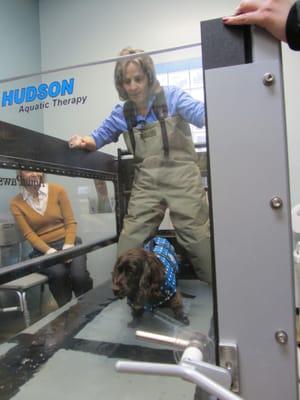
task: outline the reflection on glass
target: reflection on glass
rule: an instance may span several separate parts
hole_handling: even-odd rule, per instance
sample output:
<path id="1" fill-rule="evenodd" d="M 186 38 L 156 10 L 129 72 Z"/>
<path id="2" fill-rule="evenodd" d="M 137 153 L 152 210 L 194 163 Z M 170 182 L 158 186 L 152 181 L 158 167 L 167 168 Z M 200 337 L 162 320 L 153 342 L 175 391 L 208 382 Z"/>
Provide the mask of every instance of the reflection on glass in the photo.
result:
<path id="1" fill-rule="evenodd" d="M 204 102 L 203 78 L 202 73 L 202 69 L 200 68 L 201 62 L 201 58 L 189 58 L 183 62 L 181 61 L 173 61 L 160 63 L 156 64 L 157 77 L 162 87 L 163 86 L 175 85 L 183 89 L 193 97 L 193 98 Z M 202 145 L 206 143 L 206 136 L 205 127 L 200 128 L 190 123 L 190 126 L 194 143 Z"/>
<path id="2" fill-rule="evenodd" d="M 62 250 L 68 249 L 83 242 L 76 234 L 76 223 L 70 201 L 66 191 L 64 187 L 53 183 L 46 183 L 44 174 L 40 172 L 21 170 L 17 176 L 21 190 L 19 194 L 13 198 L 10 204 L 10 208 L 19 229 L 22 234 L 32 247 L 32 250 L 28 257 L 32 258 L 52 254 Z M 82 255 L 68 261 L 59 263 L 40 271 L 47 276 L 51 292 L 58 306 L 62 306 L 71 300 L 73 291 L 77 297 L 86 292 L 92 288 L 93 283 L 86 266 L 86 256 Z"/>
<path id="3" fill-rule="evenodd" d="M 41 112 L 44 131 L 67 140 L 73 134 L 88 135 L 117 108 L 120 112 L 114 140 L 100 150 L 116 155 L 118 148 L 134 152 L 135 176 L 128 209 L 126 213 L 119 254 L 133 248 L 142 248 L 152 237 L 163 236 L 174 246 L 179 265 L 177 278 L 178 290 L 181 294 L 183 310 L 191 325 L 185 326 L 175 318 L 166 303 L 153 313 L 146 311 L 138 324 L 138 329 L 190 340 L 205 335 L 211 337 L 206 342 L 211 344 L 214 336 L 211 286 L 202 280 L 209 281 L 210 259 L 210 245 L 208 225 L 208 206 L 193 142 L 205 142 L 205 130 L 203 118 L 203 90 L 201 67 L 185 61 L 198 59 L 199 49 L 170 52 L 154 56 L 153 59 L 160 85 L 154 79 L 155 85 L 150 88 L 147 76 L 141 91 L 135 73 L 131 74 L 129 66 L 136 66 L 136 62 L 121 61 L 121 87 L 129 97 L 119 101 L 118 94 L 113 85 L 115 64 L 108 63 L 86 69 L 70 71 L 43 76 L 41 82 L 60 81 L 74 76 L 74 92 L 58 99 L 66 103 L 51 103 L 48 109 L 33 111 L 29 114 L 33 119 Z M 127 302 L 127 298 L 114 298 L 111 289 L 111 273 L 117 258 L 115 246 L 109 247 L 89 253 L 87 267 L 94 281 L 92 296 L 84 295 L 78 306 L 73 306 L 51 324 L 45 321 L 39 339 L 51 354 L 51 362 L 46 362 L 43 372 L 53 374 L 56 384 L 53 390 L 60 398 L 62 379 L 55 367 L 70 362 L 84 371 L 85 387 L 102 382 L 101 393 L 108 399 L 119 398 L 127 389 L 131 399 L 145 397 L 145 385 L 149 385 L 149 377 L 137 378 L 129 382 L 125 375 L 115 375 L 114 366 L 116 359 L 121 358 L 174 363 L 178 360 L 170 346 L 143 343 L 135 338 L 135 329 L 128 325 L 132 320 L 132 309 Z M 110 237 L 115 234 L 115 201 L 113 184 L 107 181 L 53 176 L 47 180 L 64 186 L 72 206 L 77 224 L 77 233 L 85 244 L 92 240 Z M 187 386 L 173 379 L 158 377 L 155 381 L 157 397 L 166 392 L 166 385 L 174 387 L 178 398 L 193 398 L 195 390 L 193 385 Z M 168 112 L 165 121 L 167 136 L 163 138 L 162 129 L 152 108 L 155 96 L 164 91 Z M 135 105 L 133 133 L 135 140 L 135 152 L 131 141 L 127 122 L 123 114 L 123 105 L 128 100 Z M 71 339 L 76 351 L 59 351 L 48 343 L 54 340 L 61 343 L 61 337 Z M 190 113 L 170 101 L 172 91 L 183 96 L 195 112 Z M 74 382 L 70 386 L 73 390 L 74 398 L 82 393 L 83 389 Z M 17 194 L 18 187 L 10 187 L 7 202 Z M 97 380 L 93 382 L 93 362 L 97 358 Z M 205 360 L 212 360 L 213 344 L 205 356 Z M 163 112 L 165 102 L 158 104 L 158 112 Z M 35 391 L 33 379 L 27 390 Z M 191 135 L 190 123 L 198 126 Z M 167 71 L 161 71 L 167 64 L 173 67 Z M 199 239 L 199 224 L 204 235 Z M 71 103 L 73 98 L 86 99 Z M 160 225 L 163 219 L 168 219 L 167 223 Z M 180 86 L 173 89 L 174 82 Z M 122 198 L 129 193 L 121 193 Z M 46 328 L 51 334 L 46 335 Z"/>
<path id="4" fill-rule="evenodd" d="M 9 207 L 11 198 L 17 194 L 19 190 L 19 183 L 17 179 L 15 171 L 5 170 L 0 170 L 0 195 L 1 199 L 0 212 L 0 266 L 5 266 L 16 263 L 22 260 L 26 251 L 24 247 L 24 239 L 21 233 L 15 224 L 13 217 L 10 212 Z"/>
<path id="5" fill-rule="evenodd" d="M 195 69 L 190 69 L 190 87 L 193 88 L 198 88 L 203 87 L 203 79 L 202 70 L 199 68 L 193 68 Z"/>
<path id="6" fill-rule="evenodd" d="M 191 89 L 189 92 L 193 98 L 194 98 L 203 102 L 204 102 L 204 93 L 203 88 L 198 88 L 196 89 Z"/>
<path id="7" fill-rule="evenodd" d="M 112 182 L 106 181 L 105 184 L 110 206 L 110 212 L 98 213 L 97 219 L 90 215 L 91 211 L 96 213 L 96 207 L 98 198 L 94 180 L 47 175 L 46 182 L 49 181 L 64 187 L 68 195 L 68 198 L 71 204 L 76 223 L 77 235 L 86 243 L 95 239 L 104 240 L 115 235 L 116 231 L 114 209 L 115 202 L 114 195 L 114 188 Z M 20 179 L 14 170 L 0 169 L 0 195 L 1 199 L 0 212 L 0 266 L 6 266 L 24 260 L 29 257 L 29 254 L 32 248 L 28 241 L 24 239 L 24 235 L 20 231 L 17 226 L 10 210 L 10 201 L 22 191 L 21 183 Z"/>
<path id="8" fill-rule="evenodd" d="M 99 179 L 95 179 L 94 182 L 95 187 L 96 191 L 96 196 L 90 196 L 89 199 L 89 206 L 90 214 L 103 213 L 109 213 L 113 212 L 115 208 L 115 204 L 114 197 L 110 195 L 108 189 L 107 185 L 105 181 Z"/>
<path id="9" fill-rule="evenodd" d="M 169 73 L 169 83 L 170 87 L 172 85 L 177 86 L 183 89 L 188 89 L 190 86 L 189 75 L 189 71 L 180 71 L 176 72 L 173 72 Z"/>
<path id="10" fill-rule="evenodd" d="M 13 170 L 0 169 L 0 194 L 2 202 L 0 208 L 0 265 L 3 267 L 23 261 L 37 254 L 34 250 L 34 238 L 38 239 L 36 234 L 26 231 L 26 237 L 16 222 L 10 209 L 10 204 L 13 198 L 23 198 L 25 180 Z M 114 213 L 99 214 L 95 220 L 90 214 L 88 197 L 93 191 L 96 195 L 94 180 L 53 176 L 47 175 L 41 182 L 37 178 L 37 184 L 41 183 L 42 190 L 48 182 L 64 189 L 76 222 L 77 245 L 81 239 L 84 244 L 92 241 L 106 239 L 116 234 L 115 219 Z M 75 268 L 75 262 L 79 264 L 79 268 L 76 267 L 76 273 L 88 270 L 95 285 L 100 284 L 110 279 L 111 270 L 114 259 L 114 252 L 110 249 L 98 250 L 80 258 L 76 258 L 73 263 Z M 60 305 L 71 298 L 70 287 L 76 295 L 81 295 L 81 289 L 85 287 L 84 291 L 91 286 L 91 279 L 87 277 L 86 283 L 71 287 L 69 278 L 67 284 L 67 291 L 64 287 L 63 299 L 58 297 L 57 301 Z M 53 293 L 47 291 L 42 300 L 46 305 L 44 311 L 46 312 L 56 307 L 56 302 L 52 298 L 59 296 L 53 288 Z M 16 304 L 17 300 L 13 298 L 8 300 L 7 293 L 3 294 L 0 289 L 0 302 L 9 306 Z M 49 220 L 55 215 L 49 216 L 47 212 L 40 216 L 39 211 L 42 212 L 37 203 L 37 210 L 32 209 L 32 215 Z M 111 182 L 107 182 L 107 190 L 112 200 L 112 210 L 114 206 L 114 189 Z M 33 187 L 37 176 L 41 176 L 40 173 L 31 172 L 33 178 L 28 181 L 29 190 Z M 30 204 L 25 203 L 27 211 L 36 206 L 34 200 L 30 201 L 30 197 L 26 197 Z M 99 253 L 102 253 L 101 270 L 99 266 Z M 39 301 L 34 297 L 36 305 Z M 46 273 L 52 269 L 45 269 Z M 41 203 L 46 204 L 46 199 Z M 19 273 L 14 278 L 19 278 Z M 22 213 L 24 219 L 26 213 Z M 54 244 L 61 248 L 60 244 Z M 58 214 L 62 210 L 58 209 Z M 67 268 L 70 269 L 71 263 Z"/>
<path id="11" fill-rule="evenodd" d="M 169 82 L 168 75 L 167 73 L 163 73 L 161 74 L 157 74 L 157 78 L 161 85 L 164 86 L 168 86 Z"/>
<path id="12" fill-rule="evenodd" d="M 203 186 L 189 123 L 200 129 L 204 126 L 204 103 L 189 95 L 187 90 L 193 91 L 197 98 L 204 95 L 199 74 L 199 67 L 193 75 L 191 84 L 189 70 L 183 68 L 179 70 L 160 73 L 161 81 L 169 84 L 166 88 L 157 79 L 153 61 L 150 56 L 135 53 L 140 52 L 130 48 L 121 51 L 121 55 L 135 55 L 132 59 L 119 60 L 114 69 L 115 85 L 122 103 L 117 103 L 90 136 L 73 136 L 70 140 L 70 147 L 90 150 L 103 149 L 106 144 L 124 138 L 128 151 L 133 154 L 135 165 L 134 179 L 129 202 L 118 244 L 118 259 L 113 272 L 113 291 L 120 300 L 126 297 L 134 319 L 126 322 L 129 327 L 139 326 L 144 319 L 145 312 L 164 305 L 172 309 L 176 319 L 189 324 L 189 317 L 179 296 L 180 289 L 167 287 L 167 302 L 164 297 L 165 282 L 163 278 L 172 272 L 178 272 L 171 262 L 166 266 L 156 251 L 156 245 L 163 253 L 164 261 L 170 257 L 172 245 L 166 238 L 160 237 L 159 227 L 168 209 L 173 228 L 172 241 L 185 252 L 185 258 L 201 281 L 211 283 L 211 264 L 207 198 Z M 195 278 L 188 287 L 187 294 L 191 291 L 197 295 L 204 290 Z M 107 199 L 107 194 L 104 186 L 101 196 Z M 176 264 L 177 254 L 172 257 Z M 155 274 L 152 265 L 156 265 Z M 170 279 L 176 285 L 175 279 Z M 168 244 L 163 247 L 162 242 Z"/>

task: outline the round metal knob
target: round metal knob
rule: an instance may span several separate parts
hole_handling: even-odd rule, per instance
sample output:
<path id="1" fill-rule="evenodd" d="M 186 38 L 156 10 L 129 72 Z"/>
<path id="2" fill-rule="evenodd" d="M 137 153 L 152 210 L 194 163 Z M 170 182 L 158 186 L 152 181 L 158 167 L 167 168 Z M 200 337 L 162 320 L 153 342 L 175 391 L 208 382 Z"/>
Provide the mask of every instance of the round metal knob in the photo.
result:
<path id="1" fill-rule="evenodd" d="M 285 331 L 281 330 L 280 330 L 275 333 L 275 335 L 276 341 L 280 344 L 286 344 L 288 341 L 288 335 Z"/>
<path id="2" fill-rule="evenodd" d="M 274 196 L 270 201 L 270 204 L 273 209 L 280 209 L 282 207 L 283 203 L 282 199 L 278 196 Z"/>
<path id="3" fill-rule="evenodd" d="M 263 79 L 263 83 L 265 86 L 269 86 L 273 84 L 274 84 L 275 80 L 275 78 L 274 74 L 273 74 L 269 72 L 268 72 L 264 74 Z"/>

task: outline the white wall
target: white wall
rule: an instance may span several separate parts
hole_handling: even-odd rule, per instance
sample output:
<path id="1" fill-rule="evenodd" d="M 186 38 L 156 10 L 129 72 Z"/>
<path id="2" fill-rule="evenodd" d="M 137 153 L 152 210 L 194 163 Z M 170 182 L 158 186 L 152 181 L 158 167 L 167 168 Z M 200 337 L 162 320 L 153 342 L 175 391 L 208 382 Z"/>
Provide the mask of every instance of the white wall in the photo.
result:
<path id="1" fill-rule="evenodd" d="M 0 67 L 0 80 L 40 71 L 41 65 L 40 37 L 38 0 L 0 0 L 0 24 L 1 28 L 0 43 L 1 58 Z M 19 114 L 16 106 L 2 108 L 0 103 L 0 120 L 23 126 L 32 129 L 41 131 L 43 128 L 43 117 L 42 112 L 24 116 Z M 8 205 L 9 201 L 16 193 L 18 187 L 5 184 L 2 182 L 0 189 L 0 220 L 10 220 L 11 218 Z M 6 90 L 18 88 L 33 82 L 40 78 L 35 78 L 30 80 L 13 81 L 6 83 L 1 83 L 0 89 L 0 93 Z M 1 169 L 0 172 L 2 178 L 7 177 L 15 178 L 15 172 Z"/>
<path id="2" fill-rule="evenodd" d="M 203 1 L 191 0 L 184 2 L 177 0 L 151 1 L 123 0 L 87 0 L 83 2 L 79 0 L 40 0 L 40 12 L 43 68 L 51 68 L 85 62 L 115 56 L 120 49 L 128 45 L 149 50 L 154 49 L 199 41 L 199 20 L 214 18 L 231 12 L 236 4 L 236 0 L 225 0 Z"/>
<path id="3" fill-rule="evenodd" d="M 1 54 L 0 73 L 0 79 L 8 78 L 14 76 L 40 71 L 40 44 L 39 19 L 38 0 L 0 0 L 0 24 L 1 28 L 0 43 Z"/>
<path id="4" fill-rule="evenodd" d="M 39 4 L 38 0 L 0 0 L 0 24 L 1 28 L 0 45 L 1 54 L 0 71 L 0 80 L 40 71 L 41 65 L 40 31 L 39 24 Z M 0 119 L 4 121 L 16 124 L 27 128 L 41 131 L 43 128 L 43 117 L 42 113 L 23 115 L 18 112 L 18 107 L 14 106 L 2 108 L 0 103 Z M 23 87 L 31 84 L 35 85 L 39 80 L 39 76 L 35 78 L 10 82 L 2 84 L 0 92 Z"/>

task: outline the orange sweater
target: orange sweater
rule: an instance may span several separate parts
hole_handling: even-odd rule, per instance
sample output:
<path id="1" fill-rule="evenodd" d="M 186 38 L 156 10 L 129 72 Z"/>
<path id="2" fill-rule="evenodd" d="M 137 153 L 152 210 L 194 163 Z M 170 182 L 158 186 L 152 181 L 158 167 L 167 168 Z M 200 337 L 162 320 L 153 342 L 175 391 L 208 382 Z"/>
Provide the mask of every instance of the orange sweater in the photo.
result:
<path id="1" fill-rule="evenodd" d="M 61 186 L 54 184 L 48 184 L 48 200 L 46 209 L 43 216 L 30 207 L 23 198 L 22 194 L 19 194 L 11 201 L 10 208 L 16 222 L 24 236 L 31 244 L 35 248 L 44 253 L 50 249 L 49 243 L 64 238 L 64 244 L 74 244 L 76 235 L 76 222 L 74 218 L 72 209 L 65 189 Z"/>

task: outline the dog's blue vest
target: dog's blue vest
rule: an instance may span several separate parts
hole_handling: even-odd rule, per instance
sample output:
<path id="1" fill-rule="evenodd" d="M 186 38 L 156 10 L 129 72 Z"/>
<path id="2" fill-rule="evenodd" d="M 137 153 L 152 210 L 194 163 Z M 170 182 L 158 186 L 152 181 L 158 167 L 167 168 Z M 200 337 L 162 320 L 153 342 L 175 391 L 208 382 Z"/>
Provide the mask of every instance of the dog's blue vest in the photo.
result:
<path id="1" fill-rule="evenodd" d="M 168 301 L 176 292 L 176 274 L 179 270 L 179 266 L 177 258 L 174 247 L 171 244 L 167 239 L 157 236 L 156 236 L 144 245 L 144 250 L 152 252 L 157 256 L 164 266 L 166 271 L 165 274 L 165 279 L 161 286 L 161 292 L 164 297 L 161 301 L 155 304 L 148 304 L 144 306 L 145 310 L 150 311 Z"/>

